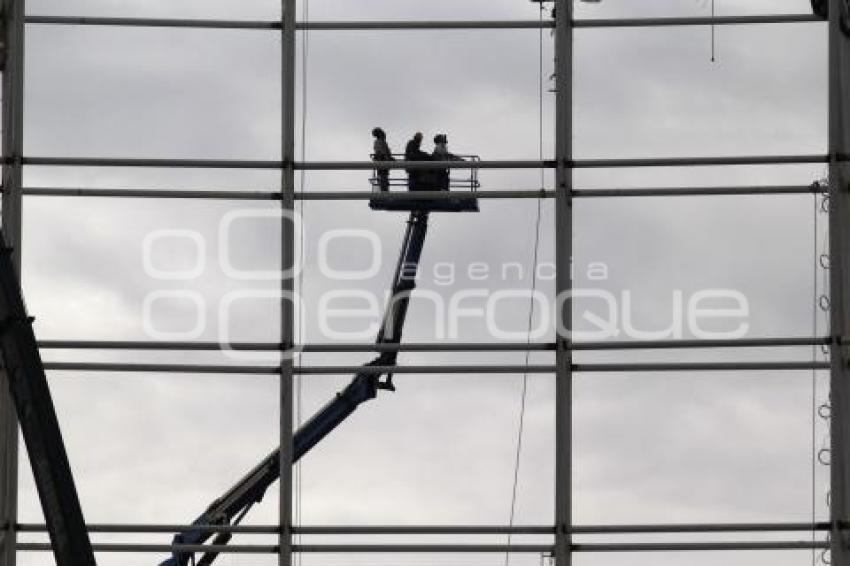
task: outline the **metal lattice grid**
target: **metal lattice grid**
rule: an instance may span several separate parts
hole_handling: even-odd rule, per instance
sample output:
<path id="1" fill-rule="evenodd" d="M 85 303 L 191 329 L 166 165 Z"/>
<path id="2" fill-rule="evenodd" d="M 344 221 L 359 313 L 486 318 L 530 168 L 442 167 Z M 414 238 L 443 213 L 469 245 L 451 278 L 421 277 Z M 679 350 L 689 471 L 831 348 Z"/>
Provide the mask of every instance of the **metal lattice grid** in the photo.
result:
<path id="1" fill-rule="evenodd" d="M 570 565 L 573 553 L 610 552 L 785 549 L 830 548 L 835 565 L 850 564 L 848 473 L 846 438 L 850 434 L 847 410 L 847 307 L 842 297 L 848 285 L 844 251 L 850 237 L 841 220 L 847 217 L 847 157 L 850 143 L 848 65 L 850 41 L 841 28 L 846 2 L 830 0 L 830 130 L 828 154 L 814 155 L 575 160 L 572 156 L 572 93 L 573 35 L 575 29 L 807 23 L 821 21 L 812 15 L 574 20 L 570 1 L 557 0 L 558 17 L 554 22 L 518 21 L 396 22 L 295 22 L 296 0 L 283 0 L 283 21 L 246 22 L 189 20 L 24 16 L 24 0 L 4 0 L 5 40 L 9 53 L 3 78 L 3 226 L 19 269 L 23 195 L 136 198 L 183 198 L 280 201 L 282 211 L 293 211 L 296 200 L 364 200 L 374 197 L 368 193 L 337 192 L 301 193 L 295 190 L 295 171 L 366 170 L 375 167 L 371 162 L 297 162 L 295 154 L 295 43 L 298 30 L 526 29 L 553 28 L 556 48 L 556 151 L 551 161 L 498 161 L 475 163 L 480 169 L 551 169 L 556 175 L 555 191 L 480 191 L 480 199 L 547 198 L 555 200 L 556 222 L 557 293 L 570 291 L 571 280 L 568 268 L 572 251 L 572 199 L 591 197 L 655 197 L 709 195 L 769 195 L 823 193 L 821 186 L 762 186 L 594 190 L 573 188 L 572 175 L 574 169 L 594 168 L 826 163 L 830 169 L 831 336 L 719 342 L 573 344 L 564 333 L 554 343 L 497 345 L 473 344 L 387 346 L 385 350 L 435 351 L 537 350 L 555 352 L 555 364 L 528 368 L 504 366 L 376 366 L 373 372 L 416 373 L 513 373 L 524 370 L 556 375 L 555 516 L 552 525 L 533 527 L 453 526 L 431 527 L 293 527 L 292 487 L 293 376 L 358 371 L 360 367 L 296 367 L 290 358 L 278 366 L 192 366 L 140 364 L 51 363 L 46 369 L 89 371 L 140 371 L 274 374 L 280 377 L 281 484 L 279 525 L 254 527 L 208 526 L 208 531 L 279 534 L 279 544 L 195 548 L 235 553 L 278 553 L 280 565 L 290 566 L 294 553 L 361 552 L 553 553 L 556 566 Z M 571 519 L 572 373 L 626 371 L 708 371 L 744 370 L 830 369 L 832 398 L 832 502 L 829 523 L 577 526 Z M 282 35 L 282 153 L 280 161 L 173 160 L 165 159 L 87 159 L 27 156 L 23 152 L 23 117 L 24 29 L 26 25 L 139 26 L 254 30 Z M 23 172 L 26 166 L 100 166 L 263 169 L 281 171 L 281 190 L 272 192 L 188 191 L 29 187 L 23 187 Z M 676 364 L 573 364 L 573 351 L 650 348 L 750 347 L 822 344 L 831 347 L 832 362 L 779 362 Z M 13 409 L 4 393 L 0 398 L 2 444 L 0 448 L 0 514 L 6 531 L 0 542 L 0 566 L 14 566 L 18 551 L 46 551 L 51 545 L 16 542 L 17 532 L 43 532 L 42 525 L 18 525 L 16 511 L 18 438 Z M 544 534 L 551 542 L 525 545 L 429 545 L 343 544 L 293 545 L 293 533 L 335 535 L 364 534 Z M 805 541 L 573 543 L 574 534 L 652 534 L 724 532 L 802 532 L 814 530 L 830 532 L 830 543 Z M 216 350 L 218 344 L 140 343 L 71 340 L 42 343 L 43 348 Z M 289 302 L 281 301 L 283 343 L 239 344 L 247 350 L 275 351 L 294 342 L 295 315 Z M 92 533 L 171 533 L 187 525 L 89 525 Z M 173 545 L 134 544 L 99 544 L 96 552 L 161 552 L 173 550 Z M 285 270 L 295 262 L 295 236 L 291 224 L 283 223 L 281 263 Z M 304 351 L 375 351 L 375 345 L 304 345 Z M 462 163 L 405 163 L 406 168 L 460 168 Z M 293 279 L 284 279 L 282 292 L 293 292 Z M 382 199 L 403 201 L 408 195 L 386 195 Z M 569 321 L 568 304 L 559 315 Z"/>

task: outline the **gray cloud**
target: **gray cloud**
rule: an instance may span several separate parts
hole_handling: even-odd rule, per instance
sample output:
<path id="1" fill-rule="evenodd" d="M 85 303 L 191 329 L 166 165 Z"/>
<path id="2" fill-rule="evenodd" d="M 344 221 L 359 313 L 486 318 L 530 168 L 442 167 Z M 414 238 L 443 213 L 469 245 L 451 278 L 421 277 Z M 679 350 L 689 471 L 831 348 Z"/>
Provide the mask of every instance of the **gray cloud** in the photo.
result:
<path id="1" fill-rule="evenodd" d="M 575 516 L 581 522 L 737 520 L 807 520 L 810 509 L 810 375 L 622 375 L 576 379 Z M 279 155 L 279 43 L 275 33 L 37 27 L 28 32 L 26 153 L 54 155 L 276 159 Z M 821 153 L 825 135 L 825 46 L 820 25 L 725 28 L 718 30 L 719 63 L 708 62 L 708 30 L 577 31 L 574 152 L 581 157 Z M 276 444 L 277 389 L 273 378 L 54 374 L 51 382 L 87 516 L 91 521 L 178 522 L 190 520 Z M 303 519 L 309 523 L 506 523 L 508 514 L 521 376 L 399 377 L 399 392 L 372 400 L 303 462 Z M 397 151 L 414 130 L 449 132 L 453 149 L 495 159 L 538 156 L 537 32 L 310 33 L 306 159 L 366 159 L 372 125 L 384 125 Z M 740 289 L 752 303 L 752 335 L 804 335 L 812 332 L 812 197 L 577 201 L 575 208 L 576 283 L 589 284 L 583 270 L 590 261 L 607 262 L 611 273 L 603 288 L 635 294 L 635 323 L 650 329 L 668 324 L 670 293 L 712 286 Z M 155 228 L 191 228 L 206 236 L 210 268 L 191 286 L 209 300 L 206 314 L 214 322 L 220 297 L 242 285 L 227 279 L 217 264 L 216 229 L 231 203 L 30 198 L 26 201 L 25 290 L 41 336 L 53 338 L 142 338 L 141 306 L 147 293 L 163 286 L 142 272 L 142 240 Z M 423 259 L 421 288 L 445 294 L 468 287 L 527 288 L 531 281 L 459 279 L 453 286 L 440 287 L 433 277 L 436 262 L 483 263 L 530 262 L 536 203 L 487 201 L 478 215 L 434 215 Z M 275 189 L 279 181 L 275 172 L 33 168 L 27 171 L 27 184 L 113 187 Z M 319 236 L 334 227 L 373 229 L 383 242 L 381 271 L 358 288 L 381 293 L 387 285 L 402 234 L 403 215 L 373 213 L 360 203 L 307 204 L 307 258 L 304 288 L 309 305 L 338 284 L 319 275 L 315 255 Z M 519 484 L 518 521 L 547 524 L 552 512 L 553 385 L 549 376 L 530 380 L 527 428 Z M 577 187 L 808 183 L 821 174 L 819 166 L 576 171 Z M 316 19 L 537 18 L 537 7 L 521 1 L 358 1 L 311 1 L 310 16 Z M 276 19 L 280 6 L 265 2 L 40 2 L 30 2 L 30 13 Z M 606 0 L 599 6 L 577 4 L 581 18 L 706 14 L 700 2 Z M 275 265 L 280 235 L 266 222 L 240 229 L 241 266 Z M 267 303 L 247 302 L 239 311 L 233 330 L 243 339 L 277 340 L 278 315 Z M 583 355 L 582 360 L 764 359 L 780 353 L 715 353 Z M 798 563 L 808 553 L 688 555 L 693 564 Z M 805 0 L 719 2 L 723 14 L 807 11 Z M 366 189 L 365 173 L 309 173 L 307 190 Z M 308 416 L 348 380 L 340 376 L 305 379 L 304 414 Z M 406 356 L 403 363 L 523 363 L 522 354 Z M 484 188 L 538 188 L 538 172 L 482 172 Z M 411 340 L 433 340 L 436 332 L 430 305 L 414 301 L 406 336 Z M 96 359 L 130 361 L 220 362 L 218 355 L 102 354 Z M 37 501 L 26 469 L 22 476 L 22 521 L 39 521 Z M 541 261 L 553 260 L 552 203 L 543 203 Z M 317 565 L 362 560 L 418 564 L 421 557 L 309 557 Z M 544 96 L 544 154 L 552 153 L 553 96 Z M 275 521 L 275 490 L 248 518 L 256 523 Z M 151 556 L 103 556 L 102 564 L 153 564 Z M 306 364 L 361 363 L 362 356 L 305 357 Z M 436 562 L 496 564 L 502 557 L 440 557 Z M 480 326 L 462 325 L 462 340 L 489 340 Z M 682 556 L 627 556 L 629 562 L 663 564 Z M 616 564 L 624 557 L 580 556 L 581 564 Z M 264 564 L 272 558 L 226 557 L 222 564 Z M 818 515 L 824 515 L 825 475 L 818 471 Z M 517 308 L 504 321 L 522 329 L 527 312 Z M 343 269 L 362 265 L 362 258 L 333 256 Z M 307 340 L 321 340 L 316 322 L 308 313 Z M 544 33 L 545 69 L 551 71 L 551 37 Z M 30 555 L 22 564 L 51 564 L 47 555 Z M 809 350 L 780 354 L 804 360 Z M 515 560 L 537 565 L 537 556 Z M 245 206 L 272 210 L 274 203 Z"/>

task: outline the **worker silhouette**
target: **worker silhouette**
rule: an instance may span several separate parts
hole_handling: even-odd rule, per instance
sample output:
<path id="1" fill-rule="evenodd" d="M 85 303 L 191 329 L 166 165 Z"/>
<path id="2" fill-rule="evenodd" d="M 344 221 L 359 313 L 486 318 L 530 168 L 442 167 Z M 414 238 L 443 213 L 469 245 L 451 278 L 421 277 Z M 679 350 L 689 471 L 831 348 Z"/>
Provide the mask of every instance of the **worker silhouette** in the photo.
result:
<path id="1" fill-rule="evenodd" d="M 379 127 L 375 127 L 372 131 L 372 135 L 375 139 L 373 147 L 373 160 L 377 162 L 386 161 L 395 161 L 390 148 L 386 140 L 386 134 L 383 129 Z M 385 192 L 389 190 L 389 169 L 376 169 L 380 191 Z"/>
<path id="2" fill-rule="evenodd" d="M 846 0 L 840 3 L 840 10 L 839 20 L 841 29 L 844 34 L 850 36 L 850 5 Z M 817 16 L 825 20 L 829 20 L 829 0 L 811 0 L 811 5 L 813 13 Z"/>
<path id="3" fill-rule="evenodd" d="M 414 191 L 424 191 L 431 190 L 433 186 L 431 171 L 427 170 L 421 170 L 407 169 L 409 190 Z M 405 151 L 405 161 L 429 161 L 433 158 L 421 149 L 421 145 L 423 138 L 422 132 L 417 132 L 412 139 L 408 141 Z"/>
<path id="4" fill-rule="evenodd" d="M 462 158 L 452 153 L 448 149 L 448 142 L 446 134 L 438 134 L 433 139 L 435 145 L 431 158 L 436 161 L 463 161 Z M 450 188 L 450 169 L 438 169 L 433 172 L 434 176 L 434 189 L 447 192 Z"/>

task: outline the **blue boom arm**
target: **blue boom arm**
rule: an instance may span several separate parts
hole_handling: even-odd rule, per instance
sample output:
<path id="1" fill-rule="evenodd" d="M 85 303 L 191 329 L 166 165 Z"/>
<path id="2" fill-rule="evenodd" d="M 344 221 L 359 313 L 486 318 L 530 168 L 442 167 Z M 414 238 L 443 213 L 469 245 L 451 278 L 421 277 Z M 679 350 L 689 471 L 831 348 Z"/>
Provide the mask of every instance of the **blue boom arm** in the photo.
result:
<path id="1" fill-rule="evenodd" d="M 360 404 L 376 397 L 378 389 L 394 390 L 390 373 L 383 382 L 380 374 L 368 368 L 376 366 L 396 365 L 397 351 L 383 353 L 367 364 L 355 375 L 350 383 L 310 419 L 297 430 L 293 437 L 293 462 L 297 461 L 355 411 Z M 377 344 L 399 344 L 411 293 L 414 288 L 427 228 L 428 212 L 414 212 L 410 216 L 394 277 L 388 306 L 376 340 Z M 253 505 L 261 501 L 267 490 L 280 476 L 280 448 L 270 454 L 227 492 L 213 503 L 191 525 L 199 527 L 238 524 Z M 193 551 L 175 550 L 170 558 L 159 566 L 210 566 L 220 553 L 213 551 L 207 552 L 195 563 Z M 202 545 L 215 533 L 205 529 L 187 529 L 173 538 L 174 545 Z M 212 541 L 213 546 L 226 545 L 232 537 L 232 533 L 217 533 Z"/>

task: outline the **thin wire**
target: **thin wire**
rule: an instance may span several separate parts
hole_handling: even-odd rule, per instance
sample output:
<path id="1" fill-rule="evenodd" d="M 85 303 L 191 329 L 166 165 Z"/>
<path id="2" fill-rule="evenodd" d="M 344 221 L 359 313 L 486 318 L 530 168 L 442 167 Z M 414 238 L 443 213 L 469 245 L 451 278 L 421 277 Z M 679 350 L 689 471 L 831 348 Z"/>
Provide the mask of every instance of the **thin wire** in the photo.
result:
<path id="1" fill-rule="evenodd" d="M 823 174 L 827 181 L 827 194 L 821 198 L 821 214 L 825 214 L 829 219 L 834 212 L 831 207 L 832 197 L 832 188 L 829 183 L 829 173 L 827 169 Z M 832 243 L 829 237 L 829 221 L 823 227 L 821 236 L 822 248 L 822 253 L 828 254 Z M 828 302 L 830 290 L 830 276 L 825 273 L 821 280 L 821 297 L 826 297 Z M 832 336 L 833 330 L 830 312 L 831 305 L 827 305 L 824 317 L 824 323 L 827 335 Z M 831 564 L 831 548 L 826 548 L 819 554 L 821 564 Z M 827 412 L 827 421 L 825 438 L 823 443 L 825 447 L 830 447 L 830 440 L 831 428 L 829 422 L 829 413 Z M 827 488 L 825 502 L 827 511 L 831 504 L 831 490 Z M 832 351 L 828 349 L 821 349 L 824 359 L 829 360 L 832 355 Z M 831 390 L 825 405 L 831 412 Z M 831 533 L 827 532 L 826 539 L 829 543 Z M 822 308 L 819 303 L 817 308 Z"/>
<path id="2" fill-rule="evenodd" d="M 528 385 L 528 373 L 523 373 L 519 417 L 509 517 L 509 527 L 514 525 L 516 509 L 516 504 L 526 413 Z M 542 199 L 538 197 L 537 202 L 534 247 L 532 266 L 532 279 L 527 324 L 527 344 L 531 343 L 531 333 L 535 311 L 535 302 L 534 295 L 537 283 L 537 268 L 539 251 L 542 203 Z M 539 154 L 542 161 L 543 149 L 543 40 L 542 25 L 539 31 L 539 65 L 538 88 L 539 101 L 538 116 L 538 136 Z M 505 552 L 505 566 L 509 566 L 510 560 L 510 549 Z M 541 168 L 541 189 L 545 189 L 545 173 Z M 530 350 L 525 351 L 525 366 L 529 365 Z M 543 17 L 543 4 L 541 3 L 539 18 L 542 23 Z M 510 532 L 507 536 L 507 546 L 510 547 L 512 537 Z"/>
<path id="3" fill-rule="evenodd" d="M 513 480 L 509 521 L 509 527 L 514 525 L 520 466 L 524 432 L 525 417 L 527 402 L 528 380 L 529 373 L 525 372 L 522 379 L 521 397 Z M 536 290 L 537 277 L 536 276 L 540 235 L 542 199 L 538 199 L 534 250 L 532 265 L 532 280 L 528 319 L 528 334 L 527 343 L 531 343 L 531 332 L 535 310 L 534 294 Z M 524 353 L 526 367 L 529 363 L 530 349 Z M 507 550 L 504 564 L 509 565 L 510 554 Z M 507 534 L 507 545 L 510 546 L 511 540 L 511 534 Z"/>
<path id="4" fill-rule="evenodd" d="M 711 29 L 711 61 L 713 64 L 716 60 L 716 25 L 712 22 Z M 716 17 L 716 11 L 715 0 L 711 0 L 711 15 L 712 19 Z"/>
<path id="5" fill-rule="evenodd" d="M 538 61 L 539 65 L 538 106 L 538 138 L 539 160 L 543 161 L 544 129 L 544 110 L 543 106 L 544 98 L 544 53 L 543 32 L 542 27 L 539 31 L 539 43 L 538 47 L 539 51 L 539 57 Z M 541 188 L 545 188 L 545 180 L 546 170 L 541 168 L 539 173 L 540 175 L 540 184 Z M 542 23 L 543 17 L 543 5 L 541 2 L 540 20 Z"/>
<path id="6" fill-rule="evenodd" d="M 815 229 L 815 237 L 819 237 L 818 243 L 820 248 L 820 255 L 815 260 L 821 276 L 820 281 L 820 291 L 815 290 L 815 317 L 821 311 L 828 313 L 829 279 L 828 271 L 829 263 L 822 263 L 822 257 L 828 257 L 829 227 L 827 222 L 819 235 L 817 226 Z M 821 449 L 813 448 L 817 452 L 813 455 L 821 465 L 828 466 L 829 436 L 829 426 L 827 425 L 827 432 L 824 436 Z M 818 215 L 833 213 L 827 206 L 829 202 L 829 189 L 826 195 L 816 200 L 816 211 Z M 829 399 L 817 406 L 817 416 L 829 422 Z M 815 564 L 828 564 L 829 549 L 828 548 L 816 554 L 813 560 Z M 827 313 L 821 323 L 826 327 L 826 333 L 831 334 L 831 321 Z M 821 359 L 828 360 L 830 356 L 830 350 L 822 346 L 820 350 Z M 815 516 L 817 499 L 816 492 L 813 486 L 813 516 Z M 826 501 L 827 509 L 830 504 L 830 493 L 827 489 Z M 824 177 L 828 179 L 828 171 L 824 171 Z M 829 533 L 827 533 L 827 543 L 829 540 Z M 824 181 L 828 187 L 828 181 Z"/>
<path id="7" fill-rule="evenodd" d="M 813 526 L 811 534 L 813 544 L 816 539 L 817 533 L 814 527 L 816 520 L 816 484 L 817 462 L 816 456 L 817 428 L 817 371 L 812 369 L 811 396 L 812 407 L 811 422 L 811 522 Z M 819 241 L 818 219 L 819 213 L 819 196 L 816 192 L 813 196 L 813 232 L 812 236 L 813 242 L 813 251 L 812 309 L 812 336 L 817 336 L 818 326 L 818 303 Z M 811 554 L 812 565 L 815 566 L 817 562 L 817 551 L 813 546 Z M 812 345 L 812 360 L 814 363 L 817 359 L 818 346 Z"/>

